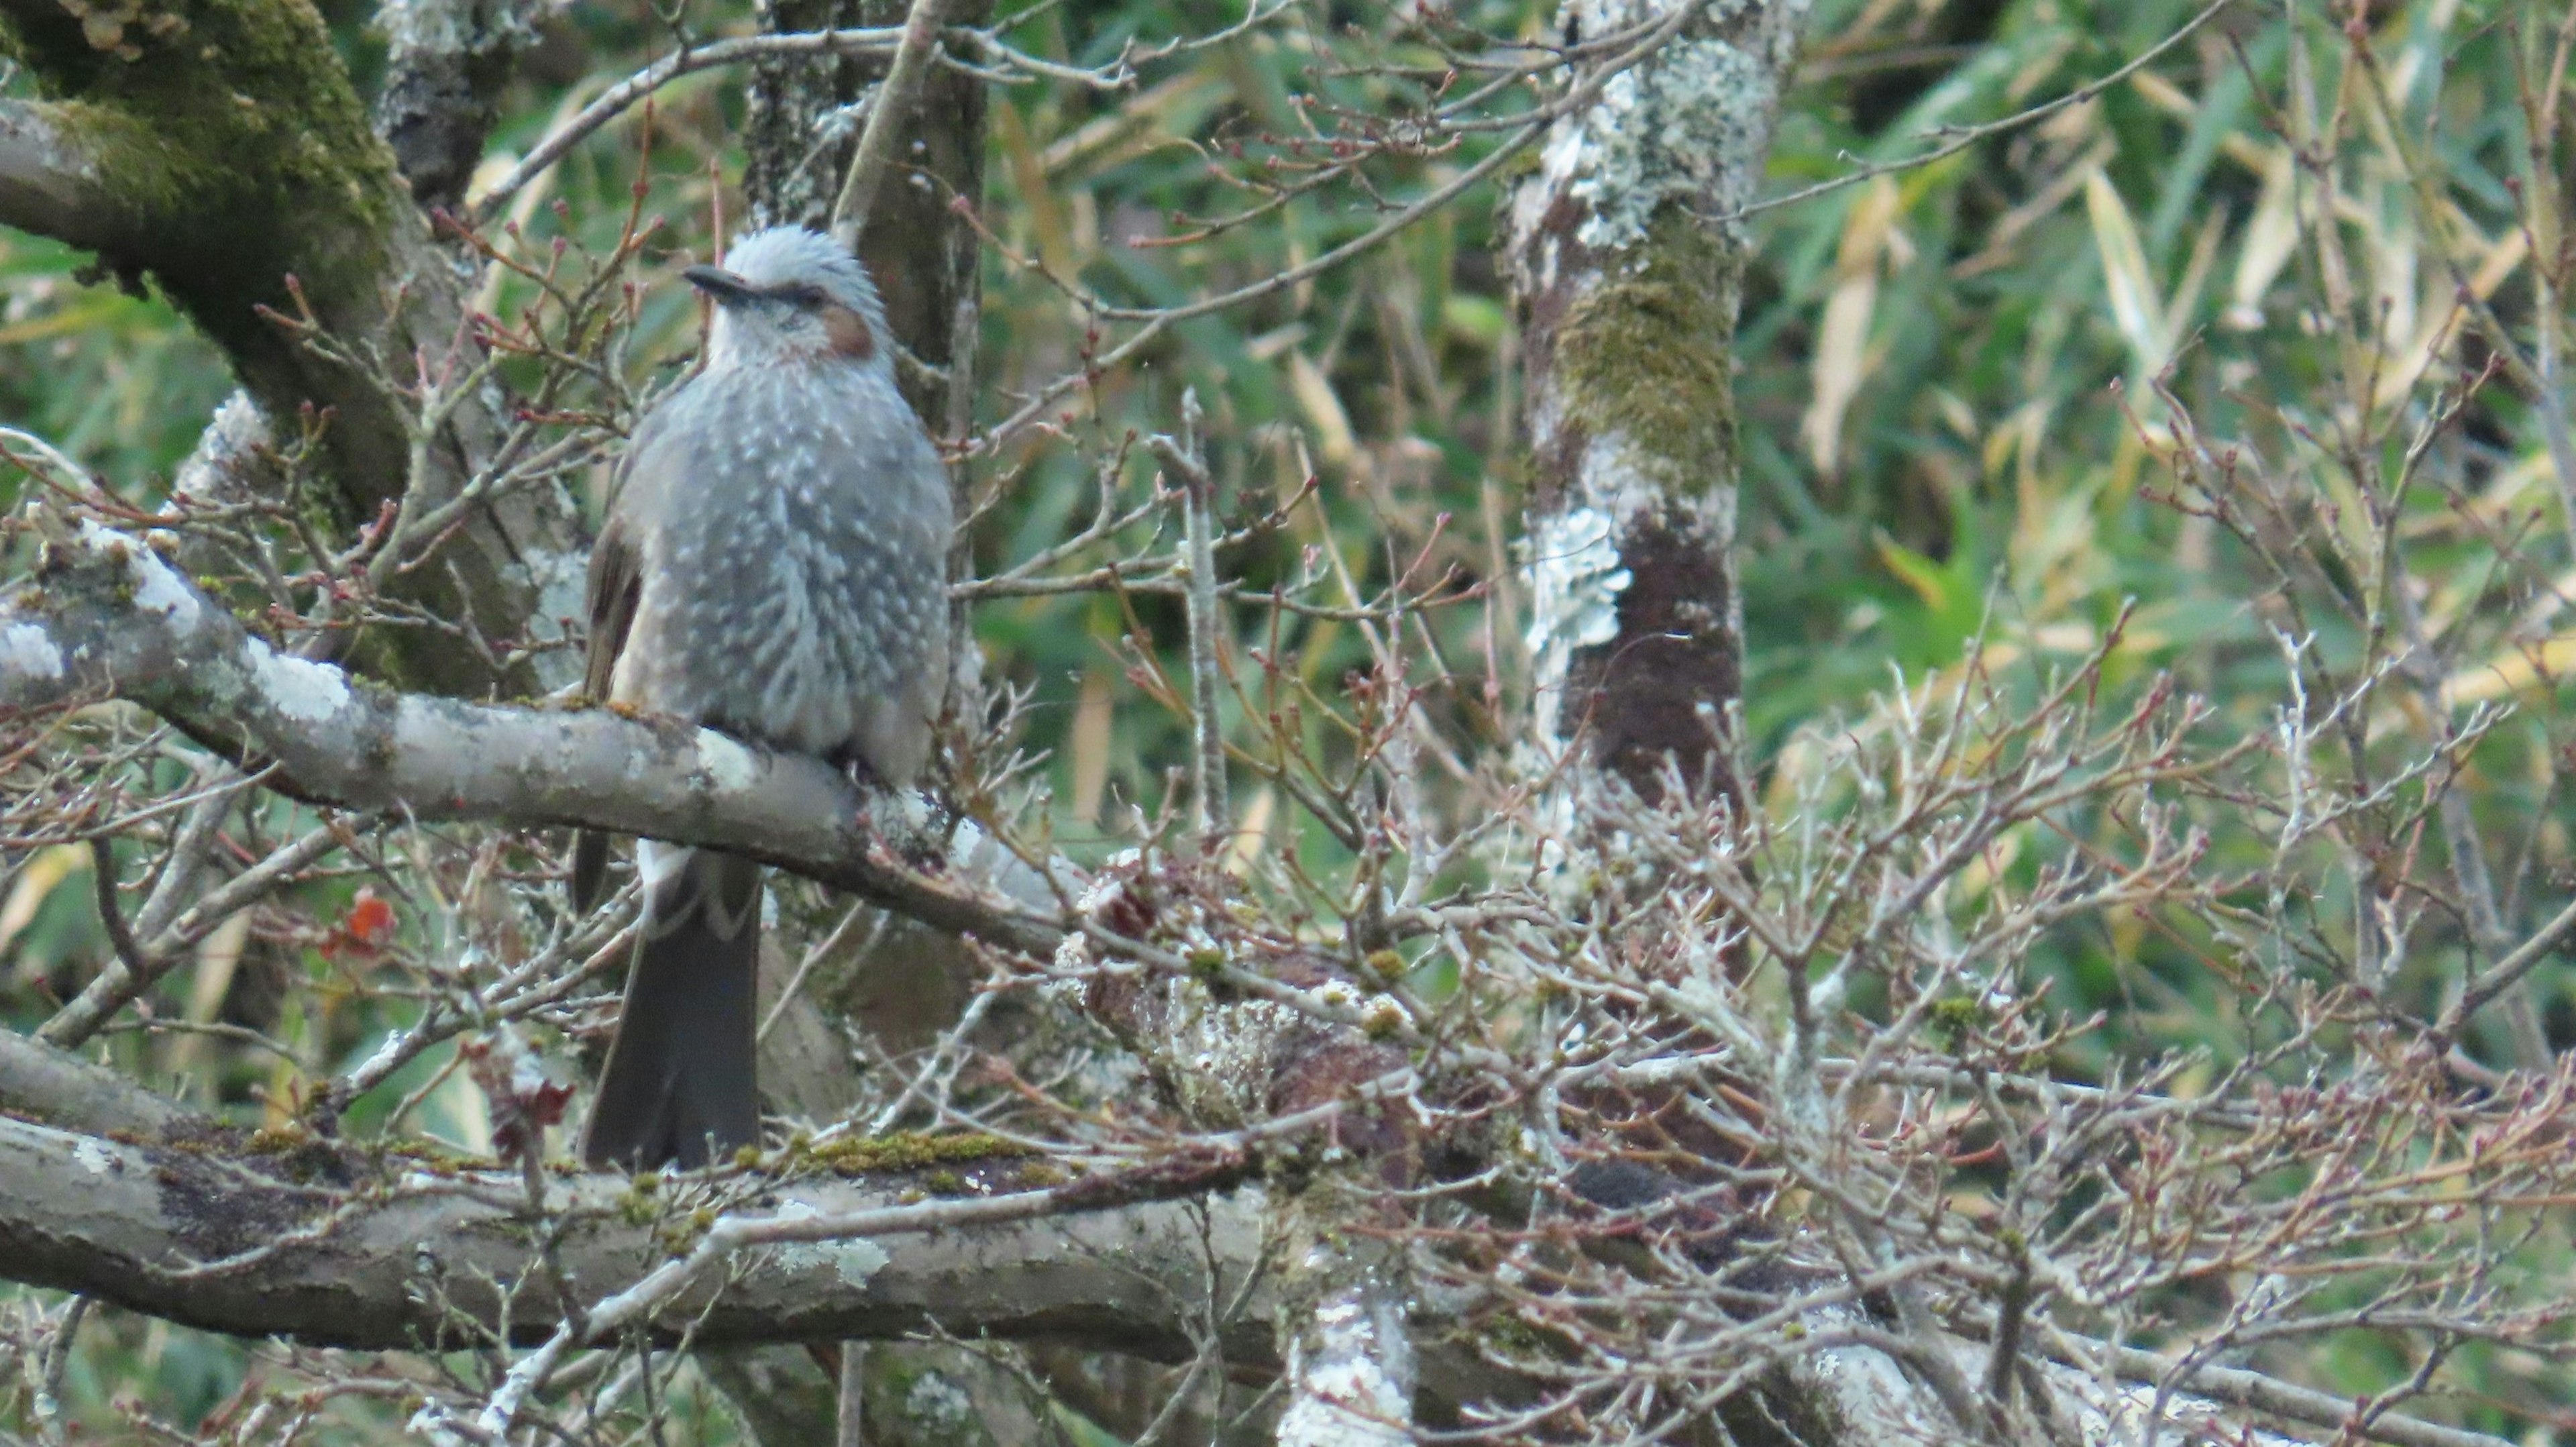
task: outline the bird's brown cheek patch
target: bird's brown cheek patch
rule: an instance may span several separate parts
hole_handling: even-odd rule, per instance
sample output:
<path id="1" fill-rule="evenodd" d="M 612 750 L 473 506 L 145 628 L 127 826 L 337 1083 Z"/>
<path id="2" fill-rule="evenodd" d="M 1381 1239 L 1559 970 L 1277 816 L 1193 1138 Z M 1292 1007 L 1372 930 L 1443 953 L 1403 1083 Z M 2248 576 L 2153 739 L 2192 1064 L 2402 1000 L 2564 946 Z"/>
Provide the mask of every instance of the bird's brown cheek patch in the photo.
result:
<path id="1" fill-rule="evenodd" d="M 833 350 L 838 354 L 860 361 L 870 360 L 874 353 L 874 340 L 864 320 L 854 310 L 839 306 L 826 306 L 821 313 L 823 324 Z"/>

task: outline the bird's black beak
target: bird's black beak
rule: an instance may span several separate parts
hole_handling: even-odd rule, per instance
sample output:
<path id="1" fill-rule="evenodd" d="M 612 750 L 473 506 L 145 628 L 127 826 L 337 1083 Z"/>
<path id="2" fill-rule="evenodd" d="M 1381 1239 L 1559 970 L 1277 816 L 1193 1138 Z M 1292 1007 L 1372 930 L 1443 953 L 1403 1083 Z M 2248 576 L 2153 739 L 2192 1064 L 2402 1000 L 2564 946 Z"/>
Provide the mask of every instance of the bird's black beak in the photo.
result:
<path id="1" fill-rule="evenodd" d="M 753 298 L 753 290 L 742 278 L 719 267 L 707 265 L 692 265 L 681 272 L 683 278 L 722 305 L 736 305 Z"/>

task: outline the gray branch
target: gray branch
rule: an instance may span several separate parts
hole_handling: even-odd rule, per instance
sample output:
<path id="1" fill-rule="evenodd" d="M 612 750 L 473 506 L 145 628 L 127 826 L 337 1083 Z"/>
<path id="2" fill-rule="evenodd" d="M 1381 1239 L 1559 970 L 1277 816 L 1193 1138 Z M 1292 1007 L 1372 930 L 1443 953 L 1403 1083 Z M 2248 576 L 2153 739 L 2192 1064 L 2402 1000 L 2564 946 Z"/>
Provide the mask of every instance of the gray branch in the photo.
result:
<path id="1" fill-rule="evenodd" d="M 370 1350 L 539 1337 L 666 1269 L 672 1233 L 689 1236 L 690 1199 L 657 1209 L 680 1185 L 638 1194 L 623 1177 L 587 1176 L 564 1182 L 558 1253 L 584 1301 L 559 1300 L 538 1260 L 539 1223 L 527 1219 L 518 1175 L 426 1171 L 338 1190 L 292 1184 L 255 1167 L 293 1164 L 302 1157 L 228 1159 L 208 1148 L 144 1145 L 0 1116 L 0 1256 L 9 1279 L 81 1293 L 173 1322 L 215 1331 Z M 1205 1289 L 1181 1277 L 1206 1260 L 1197 1215 L 1211 1218 L 1224 1267 L 1249 1272 L 1259 1249 L 1257 1195 L 1132 1203 L 994 1222 L 949 1224 L 908 1178 L 781 1183 L 718 1219 L 753 1243 L 785 1234 L 756 1228 L 812 1217 L 886 1222 L 911 1209 L 937 1228 L 746 1248 L 639 1324 L 668 1337 L 693 1321 L 699 1345 L 840 1338 L 893 1338 L 937 1324 L 954 1333 L 1101 1343 L 1168 1359 L 1191 1349 L 1177 1306 Z M 1019 1161 L 961 1168 L 970 1192 L 1010 1190 Z M 1267 1333 L 1250 1331 L 1231 1348 L 1264 1359 Z"/>
<path id="2" fill-rule="evenodd" d="M 568 711 L 490 706 L 380 689 L 334 667 L 288 656 L 272 648 L 140 542 L 89 523 L 52 540 L 38 588 L 0 609 L 0 716 L 111 695 L 143 705 L 228 755 L 276 760 L 272 786 L 308 802 L 368 810 L 399 810 L 419 819 L 476 819 L 524 827 L 583 826 L 725 848 L 842 888 L 937 928 L 1035 952 L 1051 951 L 1063 932 L 1053 915 L 1021 905 L 955 873 L 929 873 L 904 859 L 945 853 L 917 800 L 861 792 L 818 759 L 770 753 L 673 720 L 631 717 L 608 709 Z"/>
<path id="3" fill-rule="evenodd" d="M 117 1134 L 166 1139 L 182 1134 L 192 1116 L 174 1101 L 142 1087 L 113 1070 L 0 1029 L 0 1107 L 32 1115 L 63 1129 L 91 1134 Z"/>

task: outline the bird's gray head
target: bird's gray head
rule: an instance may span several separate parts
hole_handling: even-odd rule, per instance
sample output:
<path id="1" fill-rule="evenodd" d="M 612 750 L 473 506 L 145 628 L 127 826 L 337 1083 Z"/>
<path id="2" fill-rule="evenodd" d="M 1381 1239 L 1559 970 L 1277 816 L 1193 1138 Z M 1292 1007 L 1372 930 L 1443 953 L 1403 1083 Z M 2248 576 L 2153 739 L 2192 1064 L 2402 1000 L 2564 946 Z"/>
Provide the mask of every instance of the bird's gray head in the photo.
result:
<path id="1" fill-rule="evenodd" d="M 863 265 L 835 239 L 802 227 L 781 225 L 738 238 L 720 266 L 691 266 L 681 274 L 717 303 L 709 339 L 710 366 L 839 362 L 879 368 L 891 368 L 882 303 Z"/>

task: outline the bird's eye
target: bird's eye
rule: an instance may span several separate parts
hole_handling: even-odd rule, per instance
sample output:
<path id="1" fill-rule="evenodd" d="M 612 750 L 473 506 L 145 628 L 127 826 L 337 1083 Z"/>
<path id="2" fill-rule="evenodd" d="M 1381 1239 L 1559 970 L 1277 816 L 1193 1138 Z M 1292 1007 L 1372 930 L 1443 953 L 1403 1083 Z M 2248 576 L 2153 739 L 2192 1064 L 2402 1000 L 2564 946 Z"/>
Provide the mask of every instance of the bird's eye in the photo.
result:
<path id="1" fill-rule="evenodd" d="M 830 299 L 821 287 L 808 283 L 790 283 L 773 288 L 770 295 L 776 299 L 802 309 L 817 309 Z"/>

